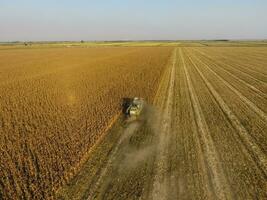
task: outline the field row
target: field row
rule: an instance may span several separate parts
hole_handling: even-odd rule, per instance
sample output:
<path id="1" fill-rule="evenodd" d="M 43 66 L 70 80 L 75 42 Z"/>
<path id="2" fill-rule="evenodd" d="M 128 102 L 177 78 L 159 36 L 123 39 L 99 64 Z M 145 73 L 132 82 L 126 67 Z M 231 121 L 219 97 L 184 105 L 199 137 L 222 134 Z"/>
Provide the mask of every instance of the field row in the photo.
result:
<path id="1" fill-rule="evenodd" d="M 264 198 L 265 194 L 265 184 L 267 172 L 266 163 L 266 144 L 267 138 L 266 134 L 267 128 L 266 102 L 267 100 L 264 92 L 266 85 L 263 80 L 239 66 L 234 62 L 230 65 L 214 58 L 211 50 L 207 48 L 185 48 L 180 50 L 180 82 L 180 89 L 177 95 L 177 112 L 175 126 L 177 130 L 177 150 L 180 154 L 178 163 L 183 163 L 183 167 L 178 165 L 176 171 L 182 171 L 183 173 L 178 174 L 177 180 L 182 180 L 183 183 L 186 182 L 184 192 L 190 198 L 194 198 L 203 195 L 203 198 L 236 199 L 245 199 Z M 258 85 L 250 83 L 250 75 Z M 249 76 L 241 76 L 241 71 Z"/>

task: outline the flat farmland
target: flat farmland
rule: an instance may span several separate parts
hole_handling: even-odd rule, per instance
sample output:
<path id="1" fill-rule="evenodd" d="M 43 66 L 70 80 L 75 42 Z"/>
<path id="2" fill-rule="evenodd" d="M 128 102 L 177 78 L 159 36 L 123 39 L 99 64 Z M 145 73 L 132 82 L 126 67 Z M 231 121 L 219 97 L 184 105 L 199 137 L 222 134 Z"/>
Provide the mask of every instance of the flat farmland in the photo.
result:
<path id="1" fill-rule="evenodd" d="M 0 48 L 0 169 L 0 199 L 122 199 L 164 200 L 183 199 L 266 199 L 267 167 L 267 47 L 251 45 L 234 46 L 224 42 L 219 46 L 215 43 L 210 43 L 206 46 L 194 41 L 194 45 L 185 43 L 168 47 L 142 46 L 138 47 L 86 46 L 60 47 Z M 126 122 L 121 112 L 122 97 L 143 97 L 146 101 L 145 107 L 139 121 Z"/>
<path id="2" fill-rule="evenodd" d="M 59 199 L 161 199 L 266 199 L 267 163 L 266 157 L 267 149 L 267 77 L 266 73 L 267 53 L 267 47 L 179 47 L 173 50 L 171 60 L 165 70 L 150 109 L 150 113 L 144 121 L 126 125 L 121 117 L 114 123 L 107 135 L 92 153 L 79 172 L 64 186 L 56 192 Z"/>
<path id="3" fill-rule="evenodd" d="M 0 199 L 49 199 L 55 190 L 78 170 L 83 161 L 87 159 L 87 155 L 90 150 L 104 134 L 109 125 L 115 120 L 121 110 L 121 101 L 122 97 L 143 96 L 148 102 L 152 101 L 159 83 L 161 76 L 171 56 L 172 48 L 140 48 L 136 47 L 114 48 L 82 48 L 77 47 L 73 48 L 39 48 L 29 49 L 25 48 L 4 49 L 0 50 L 0 160 Z"/>

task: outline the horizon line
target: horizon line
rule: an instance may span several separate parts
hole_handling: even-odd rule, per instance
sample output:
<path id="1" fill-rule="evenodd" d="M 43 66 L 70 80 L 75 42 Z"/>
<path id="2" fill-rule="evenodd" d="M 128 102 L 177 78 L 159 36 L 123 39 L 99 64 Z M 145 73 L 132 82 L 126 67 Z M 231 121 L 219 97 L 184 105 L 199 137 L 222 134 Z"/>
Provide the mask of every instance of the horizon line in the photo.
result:
<path id="1" fill-rule="evenodd" d="M 267 41 L 267 38 L 257 39 L 249 38 L 247 39 L 158 39 L 160 40 L 154 39 L 135 40 L 122 39 L 116 40 L 82 40 L 84 39 L 78 40 L 20 40 L 4 41 L 0 41 L 0 43 L 26 43 L 24 42 L 34 43 L 57 42 L 61 43 L 59 42 L 170 42 L 189 41 Z"/>

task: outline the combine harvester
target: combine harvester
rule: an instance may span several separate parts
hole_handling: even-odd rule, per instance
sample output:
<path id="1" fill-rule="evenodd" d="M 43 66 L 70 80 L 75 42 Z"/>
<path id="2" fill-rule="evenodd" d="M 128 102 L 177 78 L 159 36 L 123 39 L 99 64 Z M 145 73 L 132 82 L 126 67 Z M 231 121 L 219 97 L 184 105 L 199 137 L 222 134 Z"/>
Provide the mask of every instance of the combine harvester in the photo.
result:
<path id="1" fill-rule="evenodd" d="M 123 101 L 123 113 L 125 116 L 127 122 L 130 122 L 138 120 L 144 109 L 144 100 L 141 98 L 135 97 L 133 98 L 124 98 Z"/>

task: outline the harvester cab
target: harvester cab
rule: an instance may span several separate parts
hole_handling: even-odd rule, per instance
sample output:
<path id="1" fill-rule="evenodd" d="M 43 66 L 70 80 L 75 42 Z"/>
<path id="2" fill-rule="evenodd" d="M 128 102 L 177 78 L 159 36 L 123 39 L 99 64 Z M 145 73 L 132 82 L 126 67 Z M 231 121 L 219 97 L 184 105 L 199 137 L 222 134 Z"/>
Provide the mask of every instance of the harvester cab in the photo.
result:
<path id="1" fill-rule="evenodd" d="M 124 101 L 123 104 L 123 112 L 126 117 L 134 117 L 134 118 L 138 117 L 141 113 L 143 109 L 144 105 L 144 100 L 141 98 L 135 97 L 133 98 L 124 98 L 123 101 Z"/>

